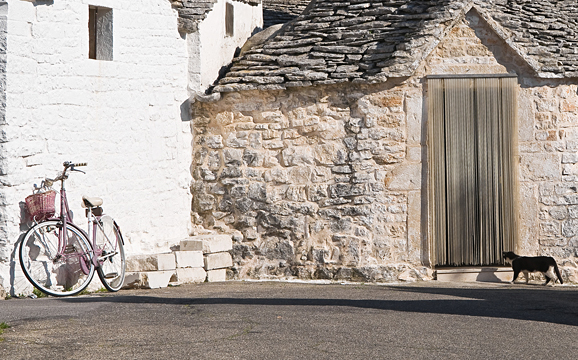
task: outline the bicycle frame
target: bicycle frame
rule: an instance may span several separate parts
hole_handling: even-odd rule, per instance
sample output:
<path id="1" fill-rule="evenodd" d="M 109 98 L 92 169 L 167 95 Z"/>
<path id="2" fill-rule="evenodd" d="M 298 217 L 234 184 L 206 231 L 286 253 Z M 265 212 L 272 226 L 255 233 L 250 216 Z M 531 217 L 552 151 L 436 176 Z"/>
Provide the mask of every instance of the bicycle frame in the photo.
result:
<path id="1" fill-rule="evenodd" d="M 96 237 L 98 226 L 102 230 L 102 234 L 110 241 L 104 231 L 99 221 L 102 217 L 94 214 L 91 208 L 87 208 L 88 227 L 88 231 L 85 231 L 74 223 L 72 219 L 72 214 L 69 207 L 64 183 L 67 177 L 65 171 L 61 178 L 60 200 L 60 215 L 47 220 L 55 220 L 60 222 L 63 230 L 67 228 L 68 223 L 85 235 L 89 242 L 92 248 L 87 252 L 77 254 L 72 256 L 79 256 L 83 265 L 83 271 L 88 272 L 88 266 L 84 263 L 87 259 L 82 256 L 87 256 L 97 269 L 106 258 L 116 255 L 117 253 L 106 254 L 103 258 L 101 255 L 102 250 L 96 246 Z M 64 259 L 72 255 L 66 251 L 67 241 L 67 231 L 59 231 L 59 238 L 58 256 Z"/>
<path id="2" fill-rule="evenodd" d="M 83 197 L 88 222 L 86 232 L 73 222 L 73 215 L 69 206 L 65 182 L 68 178 L 68 171 L 84 172 L 74 168 L 87 163 L 79 163 L 65 162 L 63 171 L 55 179 L 45 178 L 38 190 L 51 189 L 55 182 L 60 181 L 60 212 L 40 221 L 33 218 L 34 224 L 23 237 L 19 248 L 20 264 L 27 279 L 38 289 L 49 295 L 58 296 L 76 295 L 89 286 L 96 270 L 102 283 L 107 290 L 114 292 L 120 290 L 123 284 L 126 267 L 123 238 L 117 223 L 108 215 L 102 213 L 102 199 Z M 34 213 L 41 214 L 55 211 L 49 203 L 45 208 L 33 208 Z"/>

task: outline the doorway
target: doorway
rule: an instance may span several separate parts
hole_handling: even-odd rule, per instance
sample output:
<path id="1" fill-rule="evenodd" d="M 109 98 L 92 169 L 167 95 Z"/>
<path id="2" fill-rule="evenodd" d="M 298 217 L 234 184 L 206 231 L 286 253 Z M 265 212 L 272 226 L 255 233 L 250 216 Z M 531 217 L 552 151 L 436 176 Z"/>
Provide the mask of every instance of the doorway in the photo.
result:
<path id="1" fill-rule="evenodd" d="M 433 240 L 432 263 L 436 266 L 480 266 L 503 265 L 502 251 L 514 250 L 517 235 L 515 154 L 517 94 L 517 77 L 509 75 L 489 76 L 431 76 L 427 78 L 428 92 L 429 150 L 429 197 L 431 220 L 431 233 Z"/>

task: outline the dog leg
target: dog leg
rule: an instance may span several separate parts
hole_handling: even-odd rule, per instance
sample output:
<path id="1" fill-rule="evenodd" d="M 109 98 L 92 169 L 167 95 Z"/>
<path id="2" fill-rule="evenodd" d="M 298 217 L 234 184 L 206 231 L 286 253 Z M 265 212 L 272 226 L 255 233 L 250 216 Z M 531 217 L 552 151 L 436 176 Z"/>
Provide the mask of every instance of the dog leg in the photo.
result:
<path id="1" fill-rule="evenodd" d="M 513 284 L 514 284 L 516 279 L 517 279 L 519 275 L 519 271 L 515 270 L 514 271 L 513 278 L 511 282 Z"/>
<path id="2" fill-rule="evenodd" d="M 527 285 L 529 281 L 529 275 L 528 271 L 523 271 L 524 275 L 525 275 L 526 283 Z"/>

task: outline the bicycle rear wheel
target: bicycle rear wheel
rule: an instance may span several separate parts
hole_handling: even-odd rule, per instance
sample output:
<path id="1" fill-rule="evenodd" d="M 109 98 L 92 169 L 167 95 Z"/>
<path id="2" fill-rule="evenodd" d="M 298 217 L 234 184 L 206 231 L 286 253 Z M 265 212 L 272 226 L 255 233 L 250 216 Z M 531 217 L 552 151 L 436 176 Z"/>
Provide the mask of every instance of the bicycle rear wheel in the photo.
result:
<path id="1" fill-rule="evenodd" d="M 107 290 L 115 292 L 123 287 L 126 265 L 123 243 L 123 239 L 119 228 L 113 219 L 107 215 L 103 215 L 96 223 L 96 231 L 95 235 L 96 243 L 96 247 L 95 251 L 97 252 L 100 266 L 97 270 L 100 279 Z"/>
<path id="2" fill-rule="evenodd" d="M 66 296 L 78 294 L 88 286 L 94 275 L 94 266 L 90 260 L 91 252 L 91 246 L 82 231 L 71 224 L 67 224 L 66 231 L 64 238 L 66 242 L 64 249 L 59 249 L 59 235 L 62 230 L 62 222 L 53 220 L 49 220 L 37 224 L 27 231 L 21 243 L 19 252 L 21 268 L 29 281 L 39 290 L 49 295 L 56 296 Z"/>

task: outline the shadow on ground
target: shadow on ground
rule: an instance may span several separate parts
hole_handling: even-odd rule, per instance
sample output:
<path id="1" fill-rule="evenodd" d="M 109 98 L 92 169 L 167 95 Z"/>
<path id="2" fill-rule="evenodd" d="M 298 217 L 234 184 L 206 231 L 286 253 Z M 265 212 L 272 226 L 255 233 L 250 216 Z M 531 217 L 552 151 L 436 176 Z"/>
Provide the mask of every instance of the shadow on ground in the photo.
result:
<path id="1" fill-rule="evenodd" d="M 339 298 L 331 297 L 333 291 L 326 291 L 326 287 L 339 287 L 339 285 L 318 285 L 319 291 L 308 291 L 300 296 L 298 286 L 290 295 L 296 297 L 273 297 L 260 291 L 254 296 L 249 296 L 245 293 L 235 297 L 187 297 L 179 298 L 173 297 L 130 295 L 117 294 L 106 296 L 95 296 L 60 299 L 69 302 L 80 302 L 137 303 L 187 305 L 213 305 L 217 304 L 247 306 L 333 307 L 342 307 L 371 309 L 388 311 L 456 315 L 479 317 L 503 318 L 554 323 L 574 326 L 578 326 L 578 289 L 561 288 L 557 289 L 526 286 L 518 289 L 510 288 L 455 288 L 411 286 L 367 286 L 370 291 L 356 291 L 355 294 L 365 299 Z M 395 297 L 395 300 L 383 299 L 388 297 Z M 345 293 L 341 288 L 338 293 Z"/>

